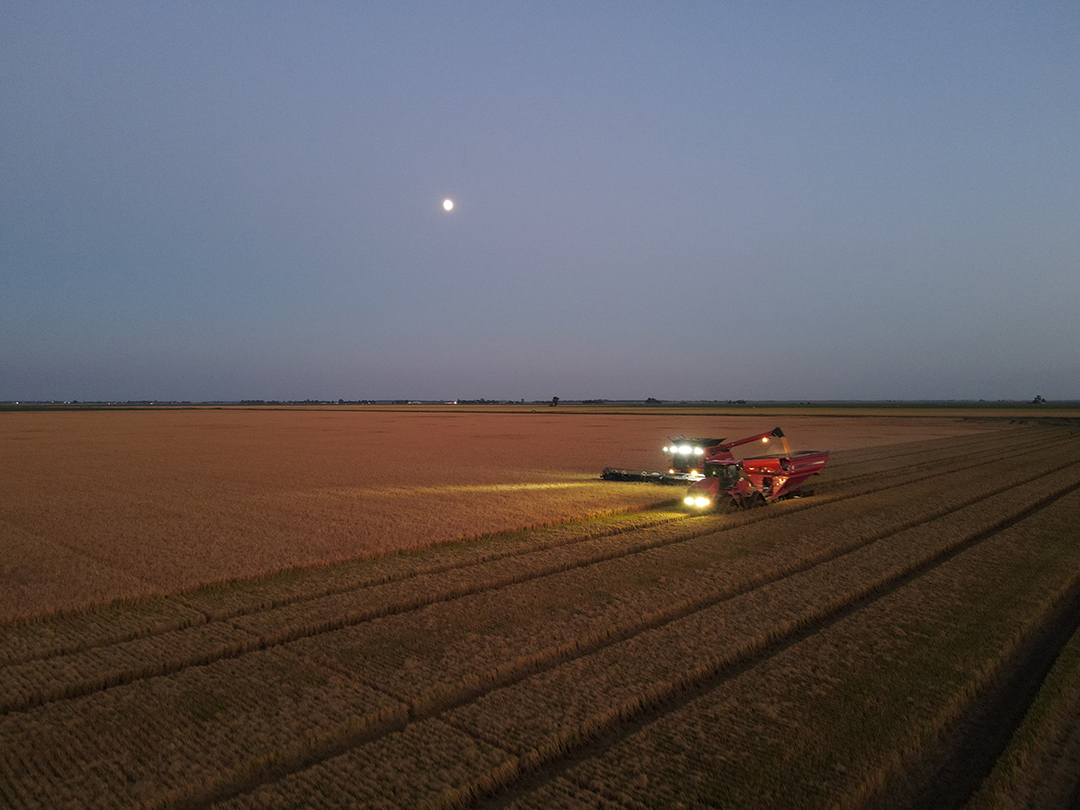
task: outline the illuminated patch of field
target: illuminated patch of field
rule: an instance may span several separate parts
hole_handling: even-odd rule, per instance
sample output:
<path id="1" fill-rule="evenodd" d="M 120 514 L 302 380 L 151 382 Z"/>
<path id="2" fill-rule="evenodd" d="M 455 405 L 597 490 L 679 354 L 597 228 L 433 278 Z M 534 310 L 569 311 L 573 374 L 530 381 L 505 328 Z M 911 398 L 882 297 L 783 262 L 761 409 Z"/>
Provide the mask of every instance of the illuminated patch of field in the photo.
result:
<path id="1" fill-rule="evenodd" d="M 553 483 L 474 484 L 450 484 L 434 486 L 399 487 L 375 488 L 369 487 L 335 488 L 312 491 L 301 491 L 289 494 L 296 497 L 310 497 L 333 496 L 345 498 L 365 498 L 370 497 L 393 498 L 415 498 L 426 495 L 451 495 L 471 493 L 531 492 L 549 490 L 562 490 L 586 487 L 594 488 L 598 492 L 602 492 L 606 489 L 610 490 L 610 484 L 597 484 L 589 480 L 573 482 Z M 648 494 L 655 495 L 658 491 L 654 490 Z"/>

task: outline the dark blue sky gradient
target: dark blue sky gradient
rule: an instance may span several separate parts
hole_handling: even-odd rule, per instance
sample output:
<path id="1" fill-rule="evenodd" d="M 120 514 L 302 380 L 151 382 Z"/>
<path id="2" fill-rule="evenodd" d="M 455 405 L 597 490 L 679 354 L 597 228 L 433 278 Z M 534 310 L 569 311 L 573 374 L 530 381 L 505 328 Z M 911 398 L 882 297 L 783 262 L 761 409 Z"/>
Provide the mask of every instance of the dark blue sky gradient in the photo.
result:
<path id="1" fill-rule="evenodd" d="M 1080 397 L 1080 3 L 268 3 L 56 3 L 7 1 L 0 8 L 0 399 L 477 398 L 898 399 Z"/>

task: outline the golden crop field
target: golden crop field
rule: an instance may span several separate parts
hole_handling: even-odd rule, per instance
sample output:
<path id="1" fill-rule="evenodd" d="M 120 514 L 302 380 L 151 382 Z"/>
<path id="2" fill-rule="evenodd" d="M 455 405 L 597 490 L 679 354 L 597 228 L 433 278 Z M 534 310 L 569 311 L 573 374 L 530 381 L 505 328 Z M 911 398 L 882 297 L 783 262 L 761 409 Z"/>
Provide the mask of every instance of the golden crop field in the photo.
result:
<path id="1" fill-rule="evenodd" d="M 0 621 L 125 597 L 144 596 L 303 565 L 335 561 L 650 505 L 673 497 L 673 492 L 598 481 L 599 470 L 609 465 L 656 469 L 669 434 L 699 431 L 735 437 L 771 429 L 776 423 L 759 419 L 658 414 L 634 416 L 548 413 L 456 413 L 238 409 L 234 410 L 17 412 L 0 415 Z M 787 419 L 788 432 L 803 446 L 839 450 L 925 438 L 973 434 L 986 429 L 986 424 L 948 419 Z"/>
<path id="2" fill-rule="evenodd" d="M 27 548 L 42 548 L 41 560 L 75 558 L 58 573 L 19 584 L 27 599 L 0 628 L 0 807 L 290 808 L 295 807 L 569 808 L 744 807 L 1067 807 L 1077 796 L 1080 700 L 1080 430 L 951 420 L 788 418 L 782 426 L 797 446 L 834 450 L 813 496 L 737 513 L 691 515 L 671 503 L 681 489 L 593 481 L 604 464 L 654 469 L 667 434 L 746 435 L 773 427 L 735 417 L 447 414 L 227 412 L 22 414 L 0 434 L 24 465 L 22 476 L 5 470 L 2 532 L 27 542 L 5 544 L 4 578 Z M 85 560 L 86 583 L 65 603 L 59 584 Z M 50 481 L 63 483 L 50 516 Z"/>

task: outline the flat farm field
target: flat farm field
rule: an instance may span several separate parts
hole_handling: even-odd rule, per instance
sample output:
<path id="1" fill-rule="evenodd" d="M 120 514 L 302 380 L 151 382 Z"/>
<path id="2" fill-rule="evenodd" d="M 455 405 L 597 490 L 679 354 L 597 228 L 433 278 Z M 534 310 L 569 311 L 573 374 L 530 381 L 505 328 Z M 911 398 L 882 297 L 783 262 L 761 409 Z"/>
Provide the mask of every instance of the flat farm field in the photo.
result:
<path id="1" fill-rule="evenodd" d="M 592 481 L 604 464 L 651 469 L 668 433 L 744 436 L 774 427 L 749 418 L 495 414 L 422 415 L 305 412 L 28 413 L 0 434 L 25 467 L 4 473 L 3 549 L 46 548 L 64 572 L 17 586 L 40 601 L 0 628 L 0 807 L 295 808 L 1068 807 L 1077 797 L 1080 750 L 1080 433 L 1071 428 L 928 420 L 786 418 L 782 426 L 797 447 L 835 451 L 812 496 L 739 513 L 691 515 L 672 505 L 675 489 Z M 127 586 L 82 591 L 74 601 L 151 594 L 93 607 L 51 602 L 85 559 L 85 581 L 116 570 L 132 577 Z"/>
<path id="2" fill-rule="evenodd" d="M 603 466 L 658 469 L 668 434 L 744 436 L 773 428 L 776 420 L 669 415 L 586 415 L 555 413 L 458 413 L 224 409 L 220 410 L 27 412 L 0 414 L 0 621 L 135 596 L 169 593 L 208 582 L 255 576 L 292 567 L 338 561 L 657 504 L 679 494 L 672 490 L 598 481 Z M 837 450 L 985 431 L 987 425 L 955 419 L 789 419 L 783 423 L 795 443 Z"/>

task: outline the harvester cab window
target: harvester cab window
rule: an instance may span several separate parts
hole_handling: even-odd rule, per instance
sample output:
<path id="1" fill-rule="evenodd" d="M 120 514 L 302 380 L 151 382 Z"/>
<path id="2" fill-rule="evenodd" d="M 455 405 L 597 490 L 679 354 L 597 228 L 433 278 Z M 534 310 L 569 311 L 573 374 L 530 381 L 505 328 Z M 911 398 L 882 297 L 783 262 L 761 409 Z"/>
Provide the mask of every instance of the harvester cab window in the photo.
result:
<path id="1" fill-rule="evenodd" d="M 727 490 L 732 489 L 737 484 L 741 477 L 741 465 L 737 464 L 731 464 L 711 465 L 706 465 L 705 472 L 707 476 L 718 478 L 721 488 Z"/>

